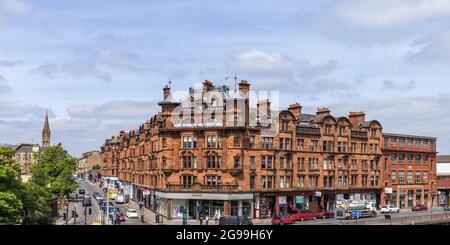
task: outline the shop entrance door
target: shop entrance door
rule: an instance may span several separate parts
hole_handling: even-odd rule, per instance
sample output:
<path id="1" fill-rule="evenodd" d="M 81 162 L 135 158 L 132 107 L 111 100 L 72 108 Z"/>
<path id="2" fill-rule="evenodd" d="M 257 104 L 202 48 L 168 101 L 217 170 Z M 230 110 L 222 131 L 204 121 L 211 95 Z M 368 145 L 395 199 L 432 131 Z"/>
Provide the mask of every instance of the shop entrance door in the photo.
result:
<path id="1" fill-rule="evenodd" d="M 208 215 L 206 214 L 211 215 L 209 214 L 210 210 L 210 204 L 209 200 L 202 200 L 200 201 L 200 205 L 201 211 L 205 214 L 203 215 Z"/>
<path id="2" fill-rule="evenodd" d="M 189 200 L 188 203 L 188 217 L 191 219 L 196 218 L 196 214 L 195 213 L 196 211 L 195 200 Z"/>

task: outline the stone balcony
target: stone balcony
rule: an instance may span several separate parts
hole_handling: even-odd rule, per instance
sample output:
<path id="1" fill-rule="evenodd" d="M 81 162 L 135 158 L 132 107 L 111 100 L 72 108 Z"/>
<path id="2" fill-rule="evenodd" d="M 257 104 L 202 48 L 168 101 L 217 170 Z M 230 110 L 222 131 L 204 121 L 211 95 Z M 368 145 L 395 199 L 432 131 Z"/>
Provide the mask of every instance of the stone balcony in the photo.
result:
<path id="1" fill-rule="evenodd" d="M 225 192 L 236 191 L 238 190 L 238 185 L 231 184 L 211 185 L 206 185 L 198 183 L 194 183 L 196 184 L 187 185 L 181 184 L 166 184 L 165 189 L 165 190 L 169 191 L 186 192 L 216 192 L 221 191 Z"/>

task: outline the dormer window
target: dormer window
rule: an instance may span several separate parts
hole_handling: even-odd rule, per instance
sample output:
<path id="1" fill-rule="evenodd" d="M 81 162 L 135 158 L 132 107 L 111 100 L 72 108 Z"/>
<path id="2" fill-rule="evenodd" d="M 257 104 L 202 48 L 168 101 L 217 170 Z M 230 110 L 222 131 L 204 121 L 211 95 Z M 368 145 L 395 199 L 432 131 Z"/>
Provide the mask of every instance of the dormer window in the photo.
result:
<path id="1" fill-rule="evenodd" d="M 345 126 L 339 126 L 339 135 L 341 135 L 341 136 L 345 134 Z"/>
<path id="2" fill-rule="evenodd" d="M 284 132 L 288 131 L 288 121 L 282 121 L 282 126 L 281 124 L 282 128 L 281 130 Z"/>
<path id="3" fill-rule="evenodd" d="M 331 125 L 325 125 L 325 134 L 331 134 Z"/>

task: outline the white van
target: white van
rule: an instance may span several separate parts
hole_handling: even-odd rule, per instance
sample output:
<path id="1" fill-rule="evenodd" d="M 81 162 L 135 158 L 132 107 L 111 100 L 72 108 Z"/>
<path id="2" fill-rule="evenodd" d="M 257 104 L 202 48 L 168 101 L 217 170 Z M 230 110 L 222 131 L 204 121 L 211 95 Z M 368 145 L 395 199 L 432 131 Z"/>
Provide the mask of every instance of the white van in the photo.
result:
<path id="1" fill-rule="evenodd" d="M 124 195 L 122 194 L 118 194 L 115 199 L 115 202 L 118 203 L 124 203 Z"/>

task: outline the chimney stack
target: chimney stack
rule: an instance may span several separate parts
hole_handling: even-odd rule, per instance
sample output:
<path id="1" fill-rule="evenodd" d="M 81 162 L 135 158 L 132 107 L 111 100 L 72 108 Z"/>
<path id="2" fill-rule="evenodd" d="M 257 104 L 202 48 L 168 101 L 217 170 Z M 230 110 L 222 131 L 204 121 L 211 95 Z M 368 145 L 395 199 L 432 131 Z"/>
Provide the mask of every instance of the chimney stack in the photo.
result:
<path id="1" fill-rule="evenodd" d="M 212 82 L 208 80 L 205 80 L 203 84 L 203 89 L 205 94 L 206 93 L 212 90 L 213 88 L 214 87 Z"/>
<path id="2" fill-rule="evenodd" d="M 258 101 L 257 108 L 258 118 L 260 112 L 264 113 L 268 116 L 270 117 L 271 115 L 271 110 L 270 106 L 271 102 L 270 103 L 269 99 L 264 99 L 266 100 L 262 100 Z"/>
<path id="3" fill-rule="evenodd" d="M 296 118 L 299 118 L 301 114 L 302 107 L 299 103 L 296 103 L 289 105 L 288 110 L 292 113 L 293 113 Z"/>
<path id="4" fill-rule="evenodd" d="M 322 108 L 318 108 L 316 114 L 316 115 L 320 116 L 318 115 L 330 115 L 330 110 L 328 108 L 324 107 Z"/>
<path id="5" fill-rule="evenodd" d="M 250 84 L 245 80 L 241 80 L 241 82 L 239 84 L 239 90 L 240 96 L 244 98 L 248 98 L 249 96 Z"/>
<path id="6" fill-rule="evenodd" d="M 348 116 L 349 118 L 350 123 L 351 123 L 353 128 L 357 128 L 359 124 L 365 121 L 365 113 L 363 112 L 350 112 Z"/>

